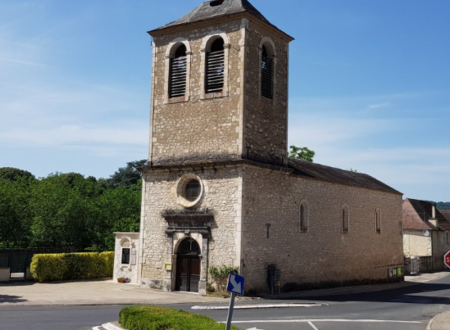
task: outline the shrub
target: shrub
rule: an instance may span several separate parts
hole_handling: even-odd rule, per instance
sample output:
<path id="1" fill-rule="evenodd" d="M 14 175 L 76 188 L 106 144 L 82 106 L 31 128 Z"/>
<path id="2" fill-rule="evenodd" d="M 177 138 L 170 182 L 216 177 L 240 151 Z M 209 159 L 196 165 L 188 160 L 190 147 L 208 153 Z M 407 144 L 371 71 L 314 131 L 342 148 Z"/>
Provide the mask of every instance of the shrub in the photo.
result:
<path id="1" fill-rule="evenodd" d="M 101 277 L 112 277 L 113 275 L 114 261 L 114 252 L 112 251 L 109 251 L 105 252 L 101 252 L 99 255 L 102 262 L 101 263 L 103 266 Z"/>
<path id="2" fill-rule="evenodd" d="M 53 281 L 62 280 L 67 272 L 67 266 L 63 258 L 64 254 L 37 254 L 33 256 L 33 258 L 30 267 L 31 274 L 32 274 L 34 279 L 39 282 L 49 281 Z"/>
<path id="3" fill-rule="evenodd" d="M 222 292 L 226 291 L 227 281 L 228 277 L 230 273 L 237 274 L 238 274 L 238 270 L 237 267 L 230 267 L 223 265 L 219 267 L 211 266 L 208 271 L 220 292 Z"/>
<path id="4" fill-rule="evenodd" d="M 225 324 L 219 324 L 212 319 L 206 316 L 194 314 L 179 310 L 164 307 L 152 306 L 130 306 L 122 309 L 119 314 L 119 322 L 124 329 L 133 330 L 189 330 L 221 330 L 225 329 Z M 231 329 L 236 330 L 240 330 L 239 328 L 232 326 Z"/>
<path id="5" fill-rule="evenodd" d="M 114 257 L 114 252 L 105 252 L 101 253 L 73 253 L 51 254 L 37 254 L 33 256 L 30 268 L 31 273 L 36 281 L 41 282 L 76 279 L 91 279 L 112 276 Z"/>

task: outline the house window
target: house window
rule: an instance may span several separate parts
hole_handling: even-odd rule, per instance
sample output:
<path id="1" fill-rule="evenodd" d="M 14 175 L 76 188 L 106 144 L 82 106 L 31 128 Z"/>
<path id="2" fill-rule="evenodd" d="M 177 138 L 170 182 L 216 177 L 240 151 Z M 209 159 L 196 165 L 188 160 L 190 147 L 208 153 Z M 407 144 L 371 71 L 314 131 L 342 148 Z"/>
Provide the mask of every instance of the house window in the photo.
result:
<path id="1" fill-rule="evenodd" d="M 176 50 L 173 58 L 170 59 L 169 78 L 169 98 L 172 98 L 185 96 L 186 91 L 187 61 L 186 46 L 182 43 Z"/>
<path id="2" fill-rule="evenodd" d="M 376 232 L 377 234 L 381 234 L 381 213 L 379 208 L 377 208 L 375 212 L 375 216 Z"/>
<path id="3" fill-rule="evenodd" d="M 224 42 L 222 38 L 217 38 L 219 39 L 214 40 L 209 50 L 206 55 L 206 65 L 205 72 L 206 70 L 205 81 L 205 93 L 211 93 L 222 92 L 224 85 L 224 62 L 225 58 L 224 49 Z"/>
<path id="4" fill-rule="evenodd" d="M 308 212 L 308 208 L 306 203 L 302 203 L 300 206 L 300 232 L 307 232 L 308 230 L 309 225 Z"/>
<path id="5" fill-rule="evenodd" d="M 344 233 L 348 233 L 349 229 L 349 220 L 348 207 L 346 206 L 345 205 L 342 209 L 342 215 L 341 213 L 342 220 L 341 218 L 342 224 L 342 232 Z"/>
<path id="6" fill-rule="evenodd" d="M 130 248 L 122 248 L 122 256 L 121 263 L 124 264 L 130 264 Z"/>
<path id="7" fill-rule="evenodd" d="M 261 63 L 261 95 L 272 100 L 273 96 L 273 58 L 269 54 L 267 49 L 265 45 L 262 46 Z"/>

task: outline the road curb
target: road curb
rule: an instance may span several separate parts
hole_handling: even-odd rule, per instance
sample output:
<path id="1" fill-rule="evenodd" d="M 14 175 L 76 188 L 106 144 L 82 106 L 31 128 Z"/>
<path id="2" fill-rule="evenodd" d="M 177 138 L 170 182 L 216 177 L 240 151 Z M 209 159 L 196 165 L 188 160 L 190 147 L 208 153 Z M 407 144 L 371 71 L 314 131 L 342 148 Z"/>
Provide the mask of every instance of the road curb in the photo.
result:
<path id="1" fill-rule="evenodd" d="M 427 326 L 427 330 L 444 330 L 449 329 L 450 319 L 450 311 L 446 311 L 437 315 L 432 319 L 430 321 Z"/>
<path id="2" fill-rule="evenodd" d="M 98 326 L 92 327 L 92 330 L 125 330 L 117 323 L 119 322 L 108 322 L 110 323 L 105 323 L 100 326 Z"/>
<path id="3" fill-rule="evenodd" d="M 436 316 L 430 320 L 427 326 L 427 330 L 432 330 L 432 325 L 437 316 Z"/>
<path id="4" fill-rule="evenodd" d="M 315 307 L 330 306 L 327 304 L 312 303 L 308 304 L 298 304 L 293 303 L 289 304 L 257 304 L 239 305 L 235 305 L 233 309 L 267 309 L 274 308 L 272 309 L 281 308 L 308 308 Z M 196 310 L 228 310 L 230 306 L 201 306 L 197 305 L 190 308 Z"/>

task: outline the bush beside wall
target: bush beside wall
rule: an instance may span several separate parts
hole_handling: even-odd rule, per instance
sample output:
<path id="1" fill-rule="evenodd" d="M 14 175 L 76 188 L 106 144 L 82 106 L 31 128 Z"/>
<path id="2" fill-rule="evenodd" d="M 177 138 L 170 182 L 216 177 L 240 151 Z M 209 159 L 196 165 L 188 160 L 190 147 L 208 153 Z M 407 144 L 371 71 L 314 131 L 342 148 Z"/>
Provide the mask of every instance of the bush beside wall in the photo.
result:
<path id="1" fill-rule="evenodd" d="M 34 254 L 30 268 L 31 273 L 34 279 L 39 282 L 43 282 L 63 280 L 80 279 L 90 279 L 106 277 L 111 277 L 113 272 L 114 252 L 105 252 L 99 253 L 92 252 L 88 253 L 71 253 L 49 254 Z"/>
<path id="2" fill-rule="evenodd" d="M 139 330 L 143 329 L 150 330 L 161 330 L 165 329 L 176 330 L 224 330 L 226 326 L 225 324 L 219 324 L 212 319 L 206 316 L 194 314 L 179 310 L 164 307 L 152 306 L 130 306 L 122 309 L 119 314 L 119 322 L 124 329 L 131 330 Z M 240 330 L 239 328 L 232 326 L 231 329 L 236 330 Z"/>

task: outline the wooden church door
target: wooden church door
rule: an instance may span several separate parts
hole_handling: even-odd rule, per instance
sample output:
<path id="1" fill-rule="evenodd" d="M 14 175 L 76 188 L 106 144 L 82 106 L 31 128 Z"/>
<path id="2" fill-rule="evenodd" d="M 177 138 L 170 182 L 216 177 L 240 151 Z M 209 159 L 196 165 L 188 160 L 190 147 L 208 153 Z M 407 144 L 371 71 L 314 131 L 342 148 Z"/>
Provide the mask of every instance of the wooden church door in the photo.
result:
<path id="1" fill-rule="evenodd" d="M 176 290 L 179 291 L 198 292 L 198 286 L 200 279 L 200 248 L 197 242 L 191 238 L 182 241 L 178 247 L 177 256 L 176 283 Z"/>

